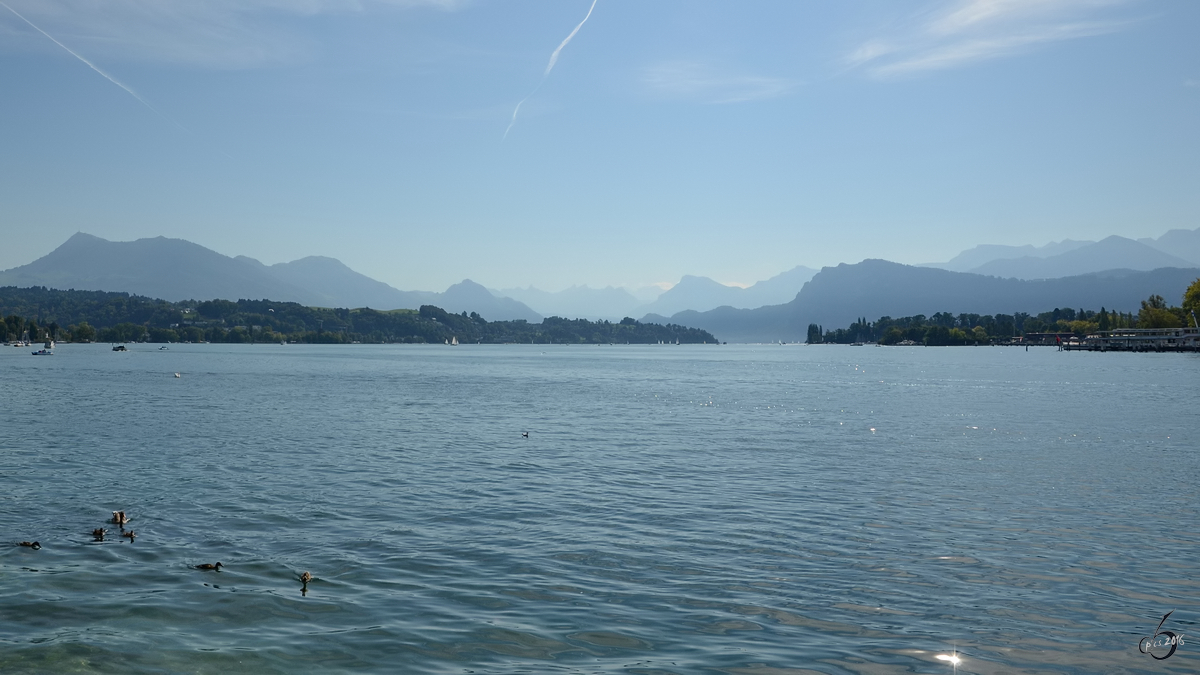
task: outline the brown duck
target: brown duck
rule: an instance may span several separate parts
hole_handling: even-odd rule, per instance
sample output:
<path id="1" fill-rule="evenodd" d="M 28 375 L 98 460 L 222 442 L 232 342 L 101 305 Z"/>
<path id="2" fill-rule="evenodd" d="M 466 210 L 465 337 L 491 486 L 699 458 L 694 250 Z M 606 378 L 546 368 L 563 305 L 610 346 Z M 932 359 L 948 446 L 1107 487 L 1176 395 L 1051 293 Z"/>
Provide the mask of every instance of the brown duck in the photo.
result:
<path id="1" fill-rule="evenodd" d="M 211 570 L 218 571 L 224 565 L 220 561 L 214 564 L 206 563 L 194 566 L 196 569 L 205 570 Z"/>
<path id="2" fill-rule="evenodd" d="M 31 542 L 27 541 L 23 541 L 18 543 L 19 546 L 28 547 L 32 548 L 36 550 L 41 548 L 40 542 L 36 541 Z"/>

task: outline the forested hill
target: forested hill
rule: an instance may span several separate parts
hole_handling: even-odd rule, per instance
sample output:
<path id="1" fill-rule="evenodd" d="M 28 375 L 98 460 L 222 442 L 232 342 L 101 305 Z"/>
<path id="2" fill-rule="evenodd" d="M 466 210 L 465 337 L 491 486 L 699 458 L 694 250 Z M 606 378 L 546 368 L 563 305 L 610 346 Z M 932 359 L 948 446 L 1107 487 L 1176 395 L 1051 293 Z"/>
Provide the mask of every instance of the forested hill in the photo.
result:
<path id="1" fill-rule="evenodd" d="M 629 318 L 617 323 L 547 318 L 537 325 L 522 320 L 488 322 L 475 313 L 453 314 L 430 304 L 415 310 L 336 309 L 308 307 L 295 303 L 260 300 L 221 300 L 170 302 L 122 293 L 34 288 L 4 287 L 0 289 L 0 338 L 41 340 L 52 335 L 61 340 L 92 341 L 215 342 L 414 343 L 442 343 L 456 338 L 460 343 L 561 343 L 576 344 L 677 342 L 684 344 L 717 343 L 716 337 L 704 330 L 671 324 L 641 323 Z"/>

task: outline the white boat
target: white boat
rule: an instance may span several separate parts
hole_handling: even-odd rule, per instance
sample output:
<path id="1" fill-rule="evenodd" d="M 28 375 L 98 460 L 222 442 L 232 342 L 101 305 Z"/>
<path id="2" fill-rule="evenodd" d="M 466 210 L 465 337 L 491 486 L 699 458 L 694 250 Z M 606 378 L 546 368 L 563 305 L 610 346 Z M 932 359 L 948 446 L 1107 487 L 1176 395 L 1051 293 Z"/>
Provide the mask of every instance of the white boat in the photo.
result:
<path id="1" fill-rule="evenodd" d="M 456 336 L 452 337 L 451 341 L 449 344 L 452 346 L 458 346 L 459 342 L 457 340 Z"/>

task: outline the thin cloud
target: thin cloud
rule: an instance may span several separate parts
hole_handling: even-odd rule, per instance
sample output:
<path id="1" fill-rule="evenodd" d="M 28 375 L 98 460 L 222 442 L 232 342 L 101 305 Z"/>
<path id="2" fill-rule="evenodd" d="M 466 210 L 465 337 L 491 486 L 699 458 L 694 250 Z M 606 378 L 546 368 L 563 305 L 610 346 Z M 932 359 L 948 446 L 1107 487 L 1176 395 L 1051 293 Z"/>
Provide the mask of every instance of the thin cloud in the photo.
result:
<path id="1" fill-rule="evenodd" d="M 97 66 L 93 63 L 68 47 L 19 13 L 4 2 L 0 2 L 1 5 L 44 36 L 80 61 L 105 78 L 128 93 L 147 108 L 186 131 L 179 123 L 171 119 L 159 111 L 134 90 Z"/>
<path id="2" fill-rule="evenodd" d="M 877 37 L 866 41 L 847 55 L 844 61 L 851 67 L 862 68 L 873 77 L 887 78 L 928 71 L 956 68 L 982 61 L 1026 53 L 1048 44 L 1120 31 L 1130 24 L 1132 20 L 1097 16 L 1121 4 L 1123 0 L 957 0 L 943 10 L 927 16 L 908 29 L 886 38 Z"/>
<path id="3" fill-rule="evenodd" d="M 695 61 L 671 61 L 649 67 L 644 70 L 641 78 L 644 86 L 657 96 L 715 104 L 744 102 L 774 98 L 785 94 L 797 85 L 794 81 L 782 78 L 733 72 Z"/>
<path id="4" fill-rule="evenodd" d="M 280 16 L 307 16 L 356 13 L 389 9 L 428 8 L 449 11 L 461 7 L 466 0 L 189 0 L 185 2 L 147 2 L 143 0 L 6 0 L 24 15 L 53 33 L 70 37 L 72 42 L 89 53 L 110 60 L 169 62 L 215 68 L 243 68 L 292 62 L 306 58 L 312 49 L 303 36 L 276 19 Z"/>
<path id="5" fill-rule="evenodd" d="M 593 0 L 593 2 L 584 18 L 575 28 L 560 44 L 554 51 L 551 56 L 544 72 L 544 77 L 548 76 L 556 63 L 560 53 L 575 36 L 590 17 L 596 5 L 597 0 Z"/>
<path id="6" fill-rule="evenodd" d="M 509 123 L 503 135 L 502 140 L 506 139 L 508 134 L 516 123 L 518 114 L 521 107 L 524 103 L 538 91 L 549 75 L 556 63 L 562 50 L 575 36 L 590 17 L 595 7 L 598 0 L 593 1 L 587 13 L 583 19 L 552 53 L 547 66 L 540 81 L 533 91 L 517 104 L 514 109 Z"/>

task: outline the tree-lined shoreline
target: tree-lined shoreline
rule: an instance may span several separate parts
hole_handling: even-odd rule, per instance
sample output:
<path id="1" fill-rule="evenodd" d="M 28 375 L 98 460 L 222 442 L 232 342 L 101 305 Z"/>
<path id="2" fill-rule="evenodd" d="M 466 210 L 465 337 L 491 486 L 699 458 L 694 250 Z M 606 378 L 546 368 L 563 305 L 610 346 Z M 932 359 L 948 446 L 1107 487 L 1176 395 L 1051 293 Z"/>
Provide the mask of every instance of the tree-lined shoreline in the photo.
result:
<path id="1" fill-rule="evenodd" d="M 1034 315 L 1024 313 L 987 315 L 941 312 L 929 316 L 921 315 L 897 318 L 885 316 L 872 323 L 864 317 L 845 328 L 827 330 L 815 323 L 808 326 L 807 344 L 847 344 L 870 342 L 886 345 L 905 344 L 922 344 L 931 346 L 969 345 L 1006 343 L 1033 334 L 1050 333 L 1082 337 L 1104 331 L 1139 328 L 1146 329 L 1195 327 L 1200 309 L 1200 278 L 1185 290 L 1182 306 L 1169 306 L 1161 295 L 1153 295 L 1142 302 L 1138 313 L 1109 311 L 1103 307 L 1096 311 L 1082 309 L 1060 308 Z"/>
<path id="2" fill-rule="evenodd" d="M 381 310 L 308 307 L 295 303 L 260 300 L 217 300 L 172 302 L 115 292 L 0 287 L 0 334 L 6 341 L 51 339 L 80 342 L 217 342 L 230 343 L 285 342 L 334 344 L 357 343 L 481 343 L 590 344 L 613 343 L 654 344 L 658 342 L 688 344 L 718 344 L 717 338 L 704 330 L 676 325 L 643 323 L 627 317 L 619 323 L 550 317 L 535 325 L 522 320 L 488 322 L 475 313 L 454 314 L 428 304 L 417 310 Z"/>

